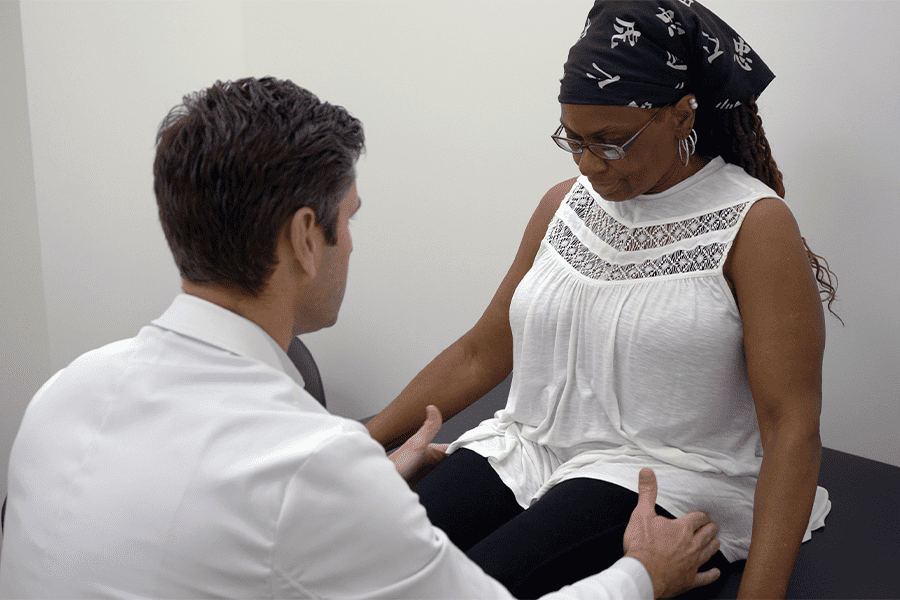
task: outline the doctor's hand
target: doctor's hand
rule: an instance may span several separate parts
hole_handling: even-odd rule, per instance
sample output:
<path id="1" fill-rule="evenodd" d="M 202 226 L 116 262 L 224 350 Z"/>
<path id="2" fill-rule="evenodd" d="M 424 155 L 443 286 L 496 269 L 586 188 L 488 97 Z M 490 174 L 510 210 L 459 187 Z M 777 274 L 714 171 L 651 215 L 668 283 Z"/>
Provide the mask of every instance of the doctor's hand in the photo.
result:
<path id="1" fill-rule="evenodd" d="M 431 444 L 430 442 L 438 432 L 442 424 L 442 418 L 438 408 L 430 404 L 426 409 L 426 420 L 420 429 L 401 446 L 387 457 L 394 462 L 394 464 L 400 474 L 411 487 L 417 483 L 436 467 L 446 456 L 446 450 L 449 444 Z"/>
<path id="2" fill-rule="evenodd" d="M 639 498 L 624 535 L 623 543 L 625 554 L 640 561 L 648 571 L 653 584 L 655 598 L 670 598 L 691 589 L 711 583 L 719 577 L 720 571 L 716 568 L 698 574 L 698 569 L 711 558 L 719 548 L 718 529 L 705 512 L 695 511 L 677 519 L 670 519 L 656 514 L 657 483 L 653 469 L 643 468 L 639 476 Z"/>

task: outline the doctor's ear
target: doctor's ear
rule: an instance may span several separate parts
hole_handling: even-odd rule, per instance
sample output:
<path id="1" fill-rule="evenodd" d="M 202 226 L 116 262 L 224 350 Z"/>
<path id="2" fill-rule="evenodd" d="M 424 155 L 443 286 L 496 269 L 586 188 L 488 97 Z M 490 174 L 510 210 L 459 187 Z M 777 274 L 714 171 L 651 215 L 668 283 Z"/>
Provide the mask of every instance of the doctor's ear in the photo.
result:
<path id="1" fill-rule="evenodd" d="M 315 212 L 310 207 L 303 207 L 295 212 L 285 225 L 287 240 L 294 257 L 301 267 L 309 277 L 315 277 L 317 272 L 325 244 L 325 235 L 321 228 L 317 225 Z"/>

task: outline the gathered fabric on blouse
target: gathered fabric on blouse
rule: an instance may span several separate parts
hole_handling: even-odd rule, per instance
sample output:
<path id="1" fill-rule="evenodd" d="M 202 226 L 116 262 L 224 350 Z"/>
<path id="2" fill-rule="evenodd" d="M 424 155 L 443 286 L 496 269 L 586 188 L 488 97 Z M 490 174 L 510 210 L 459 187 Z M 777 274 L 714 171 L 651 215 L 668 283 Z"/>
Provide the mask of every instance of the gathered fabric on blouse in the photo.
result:
<path id="1" fill-rule="evenodd" d="M 744 354 L 742 318 L 723 272 L 724 262 L 747 211 L 757 199 L 778 196 L 768 186 L 718 157 L 689 178 L 663 192 L 612 203 L 597 195 L 585 177 L 579 177 L 553 217 L 531 268 L 516 289 L 510 306 L 514 368 L 507 406 L 450 445 L 449 453 L 463 446 L 485 457 L 525 509 L 553 486 L 568 479 L 585 477 L 607 481 L 637 492 L 638 471 L 645 466 L 654 469 L 659 485 L 657 504 L 677 517 L 695 510 L 705 510 L 719 527 L 722 554 L 730 561 L 747 558 L 751 538 L 754 495 L 763 452 Z M 826 489 L 818 488 L 805 542 L 813 529 L 823 526 L 830 507 Z"/>

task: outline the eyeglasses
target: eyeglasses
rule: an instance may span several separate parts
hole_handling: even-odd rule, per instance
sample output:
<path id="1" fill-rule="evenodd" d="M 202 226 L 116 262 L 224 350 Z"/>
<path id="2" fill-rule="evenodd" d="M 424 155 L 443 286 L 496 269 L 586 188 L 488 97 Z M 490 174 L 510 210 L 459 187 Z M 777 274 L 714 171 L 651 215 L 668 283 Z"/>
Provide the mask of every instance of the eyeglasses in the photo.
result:
<path id="1" fill-rule="evenodd" d="M 593 154 L 604 160 L 615 160 L 623 158 L 626 152 L 639 136 L 667 106 L 656 112 L 645 125 L 627 141 L 621 146 L 600 143 L 588 144 L 567 138 L 560 135 L 564 127 L 562 124 L 551 137 L 558 146 L 562 149 L 573 154 L 581 154 L 586 146 Z"/>

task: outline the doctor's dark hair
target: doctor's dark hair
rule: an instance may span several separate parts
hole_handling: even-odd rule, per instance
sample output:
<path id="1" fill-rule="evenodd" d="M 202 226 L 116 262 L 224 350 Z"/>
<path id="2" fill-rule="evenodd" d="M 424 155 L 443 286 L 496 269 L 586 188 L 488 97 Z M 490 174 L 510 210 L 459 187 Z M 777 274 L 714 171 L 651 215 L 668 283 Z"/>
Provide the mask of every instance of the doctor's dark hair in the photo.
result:
<path id="1" fill-rule="evenodd" d="M 299 208 L 311 207 L 329 245 L 337 244 L 337 217 L 341 200 L 353 185 L 356 163 L 365 146 L 362 124 L 342 107 L 320 102 L 315 95 L 290 81 L 268 78 L 217 82 L 209 88 L 184 97 L 181 105 L 172 108 L 159 127 L 154 165 L 154 190 L 164 233 L 182 278 L 195 283 L 219 285 L 255 298 L 259 296 L 277 266 L 276 243 L 283 226 Z"/>
<path id="2" fill-rule="evenodd" d="M 782 174 L 774 159 L 759 116 L 755 98 L 751 98 L 747 103 L 730 110 L 707 109 L 699 108 L 695 113 L 694 128 L 698 135 L 697 153 L 704 156 L 721 156 L 726 162 L 740 166 L 750 175 L 758 179 L 770 187 L 783 199 L 785 195 Z M 810 263 L 820 288 L 820 296 L 830 312 L 843 323 L 839 316 L 832 309 L 832 304 L 836 298 L 837 278 L 824 258 L 812 252 L 805 238 L 801 237 Z"/>

